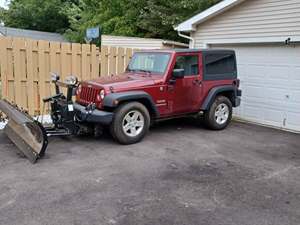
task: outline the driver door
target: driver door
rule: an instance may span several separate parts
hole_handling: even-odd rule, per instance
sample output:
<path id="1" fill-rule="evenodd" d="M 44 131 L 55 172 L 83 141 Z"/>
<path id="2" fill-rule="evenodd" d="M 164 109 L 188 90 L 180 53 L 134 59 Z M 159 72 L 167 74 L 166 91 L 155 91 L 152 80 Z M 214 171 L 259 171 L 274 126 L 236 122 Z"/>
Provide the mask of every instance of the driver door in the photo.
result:
<path id="1" fill-rule="evenodd" d="M 200 53 L 184 53 L 180 54 L 176 54 L 176 61 L 172 71 L 175 69 L 184 69 L 184 78 L 176 79 L 174 83 L 169 85 L 169 94 L 172 106 L 171 112 L 172 111 L 174 115 L 184 114 L 186 113 L 195 112 L 199 110 L 202 97 L 202 72 L 201 68 L 202 62 Z"/>

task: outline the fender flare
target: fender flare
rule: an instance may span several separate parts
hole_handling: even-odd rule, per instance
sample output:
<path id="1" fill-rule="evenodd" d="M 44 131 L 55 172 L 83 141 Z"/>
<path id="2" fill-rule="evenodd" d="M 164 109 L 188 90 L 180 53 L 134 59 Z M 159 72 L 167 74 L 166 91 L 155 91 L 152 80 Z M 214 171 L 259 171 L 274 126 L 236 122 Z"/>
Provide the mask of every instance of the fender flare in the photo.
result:
<path id="1" fill-rule="evenodd" d="M 213 103 L 216 97 L 219 93 L 226 92 L 231 92 L 233 93 L 233 97 L 236 98 L 237 94 L 237 88 L 235 86 L 229 85 L 225 85 L 221 86 L 215 87 L 210 90 L 201 107 L 201 110 L 208 110 Z"/>
<path id="2" fill-rule="evenodd" d="M 142 101 L 147 103 L 146 108 L 148 105 L 152 111 L 154 115 L 156 118 L 159 117 L 159 112 L 152 98 L 147 92 L 141 91 L 126 91 L 128 92 L 111 93 L 106 96 L 105 97 L 103 101 L 103 106 L 106 107 L 111 108 L 115 108 L 121 103 L 125 101 Z"/>

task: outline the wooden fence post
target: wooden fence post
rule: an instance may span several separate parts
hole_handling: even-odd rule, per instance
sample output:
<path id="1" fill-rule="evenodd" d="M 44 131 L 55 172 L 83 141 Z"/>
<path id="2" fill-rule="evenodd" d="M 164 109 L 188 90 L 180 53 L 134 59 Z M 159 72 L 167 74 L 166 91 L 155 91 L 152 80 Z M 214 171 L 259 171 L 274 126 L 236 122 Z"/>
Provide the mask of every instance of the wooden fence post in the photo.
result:
<path id="1" fill-rule="evenodd" d="M 39 111 L 40 114 L 44 113 L 43 111 L 43 107 L 44 103 L 43 102 L 43 98 L 46 97 L 46 66 L 45 53 L 47 46 L 46 47 L 47 43 L 46 41 L 39 41 L 38 44 L 38 81 L 39 99 L 39 103 L 38 107 Z"/>
<path id="2" fill-rule="evenodd" d="M 71 44 L 69 43 L 62 43 L 61 46 L 61 68 L 62 66 L 61 75 L 61 80 L 64 81 L 67 76 L 71 75 L 72 71 L 72 67 L 71 52 Z"/>
<path id="3" fill-rule="evenodd" d="M 82 79 L 81 62 L 81 45 L 77 43 L 72 43 L 71 47 L 72 49 L 72 74 L 80 79 Z"/>
<path id="4" fill-rule="evenodd" d="M 34 98 L 35 100 L 34 85 L 34 80 L 33 61 L 33 41 L 31 40 L 26 40 L 26 59 L 27 65 L 26 63 L 27 75 L 27 86 L 28 106 L 28 110 L 31 115 L 34 115 L 35 113 L 35 103 Z"/>
<path id="5" fill-rule="evenodd" d="M 108 74 L 108 47 L 106 46 L 101 46 L 101 51 L 100 56 L 101 54 L 100 62 L 101 72 L 101 76 L 107 76 Z"/>
<path id="6" fill-rule="evenodd" d="M 87 80 L 91 78 L 90 63 L 90 45 L 86 44 L 83 44 L 82 47 L 82 78 L 83 80 Z"/>
<path id="7" fill-rule="evenodd" d="M 20 38 L 16 38 L 13 42 L 13 63 L 12 61 L 14 68 L 14 84 L 15 98 L 15 102 L 18 106 L 23 107 L 24 107 L 24 103 L 22 102 L 23 98 L 22 100 L 21 80 L 21 76 L 22 78 L 21 71 L 21 65 L 20 67 L 21 62 L 20 51 L 21 51 L 22 41 Z M 19 66 L 16 66 L 17 65 Z"/>
<path id="8" fill-rule="evenodd" d="M 58 74 L 60 77 L 61 75 L 61 43 L 57 42 L 50 42 L 50 72 Z M 55 90 L 55 88 L 53 84 L 52 86 L 50 82 L 50 91 L 54 96 Z M 49 75 L 50 77 L 50 74 Z"/>
<path id="9" fill-rule="evenodd" d="M 114 47 L 110 47 L 109 50 L 109 72 L 108 70 L 109 75 L 115 75 L 116 73 L 116 48 Z"/>
<path id="10" fill-rule="evenodd" d="M 125 61 L 124 52 L 124 48 L 120 47 L 118 47 L 117 52 L 117 74 L 119 74 L 123 72 L 124 72 L 125 68 Z"/>
<path id="11" fill-rule="evenodd" d="M 126 48 L 125 64 L 127 66 L 128 65 L 133 53 L 133 50 L 129 48 Z"/>
<path id="12" fill-rule="evenodd" d="M 97 50 L 96 45 L 92 45 L 91 48 L 91 78 L 93 79 L 98 78 L 100 74 L 99 73 L 99 59 L 97 57 Z"/>
<path id="13" fill-rule="evenodd" d="M 1 91 L 2 98 L 7 98 L 8 96 L 8 67 L 7 69 L 8 65 L 7 48 L 7 39 L 2 37 L 0 39 L 0 67 L 1 81 L 1 85 L 2 93 Z"/>

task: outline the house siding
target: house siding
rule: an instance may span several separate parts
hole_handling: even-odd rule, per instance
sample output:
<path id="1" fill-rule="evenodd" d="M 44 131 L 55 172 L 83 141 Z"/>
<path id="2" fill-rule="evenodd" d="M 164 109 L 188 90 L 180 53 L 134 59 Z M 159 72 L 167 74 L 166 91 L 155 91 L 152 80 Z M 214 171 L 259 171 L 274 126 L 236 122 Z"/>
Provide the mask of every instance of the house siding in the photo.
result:
<path id="1" fill-rule="evenodd" d="M 142 49 L 160 49 L 181 48 L 188 48 L 188 45 L 186 44 L 174 41 L 160 39 L 148 38 L 128 37 L 122 36 L 102 35 L 102 45 L 108 46 L 121 47 L 131 48 Z"/>
<path id="2" fill-rule="evenodd" d="M 102 45 L 108 46 L 123 47 L 129 48 L 146 49 L 158 49 L 162 48 L 162 40 L 161 40 L 138 38 L 115 36 L 103 35 L 102 38 Z"/>
<path id="3" fill-rule="evenodd" d="M 291 38 L 292 42 L 294 40 L 300 41 L 300 0 L 248 0 L 227 11 L 198 25 L 196 31 L 191 33 L 191 35 L 195 41 L 195 47 L 200 48 L 208 46 L 205 44 L 224 43 L 243 43 L 284 42 L 287 38 Z"/>

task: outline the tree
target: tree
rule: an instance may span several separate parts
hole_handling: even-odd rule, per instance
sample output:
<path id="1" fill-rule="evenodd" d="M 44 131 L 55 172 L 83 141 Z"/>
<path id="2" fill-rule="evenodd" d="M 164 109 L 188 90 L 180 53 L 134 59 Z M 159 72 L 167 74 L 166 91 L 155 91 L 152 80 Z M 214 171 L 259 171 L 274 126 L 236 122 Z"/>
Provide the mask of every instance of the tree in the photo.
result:
<path id="1" fill-rule="evenodd" d="M 101 26 L 101 29 L 104 34 L 118 35 L 133 36 L 138 36 L 142 37 L 144 33 L 137 25 L 136 21 L 139 16 L 140 10 L 145 0 L 138 0 L 134 1 L 130 0 L 85 0 L 80 0 L 80 4 L 70 4 L 65 9 L 70 21 L 70 28 L 66 32 L 67 37 L 72 40 L 78 41 L 82 41 L 85 33 L 86 28 L 96 26 Z"/>
<path id="2" fill-rule="evenodd" d="M 1 16 L 0 20 L 4 21 L 6 26 L 52 32 L 61 32 L 65 34 L 67 38 L 73 41 L 80 42 L 84 42 L 85 30 L 89 27 L 100 26 L 103 34 L 145 37 L 170 39 L 175 40 L 182 40 L 172 28 L 177 24 L 220 1 L 221 0 L 138 0 L 46 0 L 11 0 L 8 10 L 2 10 Z"/>
<path id="3" fill-rule="evenodd" d="M 72 2 L 76 4 L 77 0 L 46 0 L 48 1 L 40 0 L 11 0 L 9 4 L 9 9 L 6 10 L 4 9 L 1 10 L 1 20 L 4 22 L 5 26 L 43 31 L 54 32 L 64 32 L 69 26 L 69 21 L 67 16 L 63 14 L 62 10 L 67 3 Z"/>
<path id="4" fill-rule="evenodd" d="M 159 0 L 147 0 L 146 5 L 142 8 L 137 24 L 141 29 L 145 30 L 145 36 L 158 38 L 159 37 L 171 39 L 175 40 L 180 39 L 177 34 L 174 30 L 174 26 L 180 23 L 194 15 L 210 7 L 221 0 L 175 0 L 171 1 Z"/>
<path id="5" fill-rule="evenodd" d="M 71 24 L 70 28 L 67 32 L 67 35 L 70 39 L 78 41 L 83 39 L 85 29 L 88 27 L 100 25 L 104 34 L 131 36 L 158 38 L 162 38 L 176 40 L 182 40 L 174 30 L 174 26 L 195 14 L 201 12 L 221 0 L 174 0 L 170 1 L 162 0 L 80 0 L 80 4 L 78 5 L 73 4 L 69 7 L 66 8 L 66 13 L 69 17 L 70 24 Z"/>

